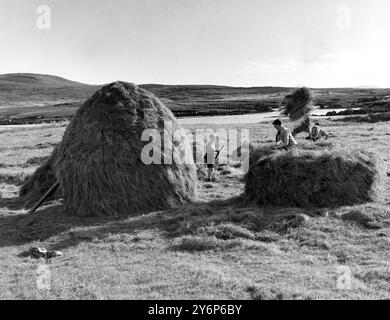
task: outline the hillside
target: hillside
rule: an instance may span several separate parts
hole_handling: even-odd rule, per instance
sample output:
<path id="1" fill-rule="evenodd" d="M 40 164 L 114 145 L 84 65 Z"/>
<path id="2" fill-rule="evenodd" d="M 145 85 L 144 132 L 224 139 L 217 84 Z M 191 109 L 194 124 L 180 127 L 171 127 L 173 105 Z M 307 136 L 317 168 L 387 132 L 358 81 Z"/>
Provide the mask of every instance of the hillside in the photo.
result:
<path id="1" fill-rule="evenodd" d="M 8 74 L 0 75 L 0 109 L 11 107 L 45 106 L 62 103 L 77 102 L 82 101 L 89 97 L 93 92 L 97 90 L 98 86 L 93 86 L 80 83 L 55 76 L 50 75 L 32 74 L 24 74 Z"/>
<path id="2" fill-rule="evenodd" d="M 18 105 L 18 103 L 23 101 L 31 103 L 53 101 L 57 101 L 66 98 L 74 100 L 86 99 L 101 86 L 99 85 L 89 85 L 55 76 L 49 75 L 22 73 L 0 75 L 0 106 Z M 225 100 L 241 98 L 255 97 L 267 95 L 276 95 L 290 90 L 290 88 L 276 87 L 254 87 L 248 88 L 221 86 L 205 85 L 171 85 L 149 84 L 141 84 L 140 87 L 152 92 L 157 96 L 163 99 L 178 102 L 188 101 L 221 100 Z"/>
<path id="3" fill-rule="evenodd" d="M 6 124 L 11 123 L 33 123 L 57 120 L 71 117 L 79 106 L 101 86 L 97 85 L 90 85 L 68 80 L 60 77 L 49 75 L 22 73 L 0 75 L 0 123 Z M 237 114 L 244 113 L 269 111 L 271 107 L 276 107 L 276 101 L 280 100 L 281 94 L 288 92 L 290 88 L 274 87 L 239 88 L 224 86 L 198 85 L 171 85 L 145 84 L 139 86 L 154 93 L 158 97 L 178 116 Z M 259 101 L 270 100 L 271 106 L 259 102 Z"/>
<path id="4" fill-rule="evenodd" d="M 11 85 L 19 86 L 23 84 L 26 86 L 47 86 L 51 87 L 66 86 L 84 86 L 86 85 L 75 81 L 68 80 L 57 76 L 40 74 L 20 73 L 12 73 L 10 74 L 6 74 L 0 75 L 0 84 L 5 85 L 13 86 Z"/>
<path id="5" fill-rule="evenodd" d="M 101 85 L 90 85 L 65 79 L 58 76 L 26 73 L 0 74 L 0 124 L 37 123 L 71 118 L 79 106 L 98 89 Z M 233 115 L 237 114 L 267 112 L 279 106 L 283 98 L 293 88 L 283 87 L 237 87 L 206 85 L 175 85 L 141 84 L 141 87 L 152 92 L 164 102 L 173 112 L 177 116 Z M 339 88 L 333 89 L 314 89 L 314 94 L 318 105 L 325 108 L 346 108 L 355 107 L 355 103 L 365 103 L 363 107 L 380 102 L 386 101 L 390 96 L 390 89 Z"/>
<path id="6" fill-rule="evenodd" d="M 147 90 L 152 92 L 157 96 L 176 101 L 184 101 L 189 100 L 193 101 L 214 100 L 230 100 L 236 98 L 242 99 L 243 97 L 249 98 L 251 95 L 253 99 L 260 96 L 275 96 L 288 91 L 292 88 L 280 87 L 233 87 L 225 86 L 203 85 L 169 85 L 147 84 L 140 85 Z"/>

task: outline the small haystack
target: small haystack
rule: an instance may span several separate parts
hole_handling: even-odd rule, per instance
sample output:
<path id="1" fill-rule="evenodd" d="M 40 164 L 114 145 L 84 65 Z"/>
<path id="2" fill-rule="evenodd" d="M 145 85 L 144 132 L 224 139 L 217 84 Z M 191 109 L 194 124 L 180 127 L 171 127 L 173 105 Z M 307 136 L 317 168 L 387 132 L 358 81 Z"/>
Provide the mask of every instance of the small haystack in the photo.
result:
<path id="1" fill-rule="evenodd" d="M 313 109 L 312 103 L 313 99 L 312 93 L 310 89 L 305 87 L 303 87 L 294 91 L 293 93 L 286 96 L 283 102 L 282 114 L 289 117 L 291 121 L 297 121 L 305 117 L 309 116 Z"/>
<path id="2" fill-rule="evenodd" d="M 303 207 L 335 207 L 345 205 L 353 205 L 378 200 L 382 192 L 383 172 L 380 168 L 380 163 L 373 154 L 360 151 L 334 150 L 301 150 L 297 149 L 286 152 L 278 152 L 268 156 L 261 157 L 257 162 L 251 161 L 252 165 L 245 178 L 245 192 L 248 199 L 262 205 L 277 205 Z"/>
<path id="3" fill-rule="evenodd" d="M 48 162 L 37 171 L 42 171 L 40 175 L 35 174 L 36 180 L 28 183 L 40 186 L 33 188 L 23 187 L 31 191 L 44 189 L 53 182 L 47 172 L 53 171 L 60 184 L 67 212 L 81 216 L 116 215 L 131 215 L 137 212 L 145 212 L 177 206 L 195 197 L 197 178 L 190 147 L 184 136 L 176 133 L 180 128 L 172 113 L 151 93 L 132 84 L 121 82 L 115 82 L 104 87 L 98 91 L 80 107 L 69 125 L 59 146 Z M 161 148 L 157 144 L 157 151 L 162 163 L 147 165 L 141 155 L 144 148 L 151 141 L 142 141 L 141 136 L 145 129 L 155 129 L 161 138 Z M 171 154 L 173 154 L 172 163 L 164 164 Z M 168 121 L 172 126 L 165 126 Z M 164 148 L 165 141 L 168 147 Z"/>

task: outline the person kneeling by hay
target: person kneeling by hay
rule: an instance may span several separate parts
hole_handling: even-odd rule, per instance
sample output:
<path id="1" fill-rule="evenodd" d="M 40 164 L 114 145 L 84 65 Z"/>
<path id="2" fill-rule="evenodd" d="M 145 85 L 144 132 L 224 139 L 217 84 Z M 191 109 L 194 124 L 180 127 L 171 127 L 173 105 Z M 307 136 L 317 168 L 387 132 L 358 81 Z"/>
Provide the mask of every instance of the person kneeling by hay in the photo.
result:
<path id="1" fill-rule="evenodd" d="M 311 140 L 314 142 L 321 139 L 321 138 L 325 138 L 326 141 L 329 137 L 329 134 L 324 130 L 320 128 L 320 124 L 317 122 L 312 128 L 310 134 L 310 135 L 307 139 L 307 140 Z"/>
<path id="2" fill-rule="evenodd" d="M 282 122 L 280 119 L 276 119 L 273 123 L 273 125 L 277 131 L 276 141 L 277 147 L 278 149 L 282 149 L 287 150 L 293 148 L 294 146 L 298 146 L 296 141 L 291 133 L 286 127 L 282 126 Z"/>

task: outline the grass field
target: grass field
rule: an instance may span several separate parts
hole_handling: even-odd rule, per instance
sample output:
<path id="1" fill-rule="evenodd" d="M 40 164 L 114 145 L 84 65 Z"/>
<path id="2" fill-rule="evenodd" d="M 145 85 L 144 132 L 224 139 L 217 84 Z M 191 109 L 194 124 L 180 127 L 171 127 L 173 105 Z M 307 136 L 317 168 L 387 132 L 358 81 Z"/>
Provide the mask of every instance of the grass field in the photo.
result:
<path id="1" fill-rule="evenodd" d="M 384 159 L 386 173 L 386 197 L 382 202 L 335 209 L 302 209 L 283 207 L 260 207 L 243 201 L 240 197 L 243 190 L 242 173 L 239 169 L 226 167 L 220 171 L 216 182 L 207 182 L 200 173 L 199 201 L 179 208 L 121 219 L 95 218 L 84 219 L 65 215 L 60 201 L 48 203 L 34 214 L 27 214 L 17 196 L 21 184 L 46 158 L 61 139 L 67 122 L 26 126 L 0 127 L 0 282 L 1 286 L 0 299 L 251 299 L 390 299 L 390 134 L 387 121 L 374 124 L 322 120 L 323 125 L 333 135 L 328 142 L 351 149 L 361 148 L 371 151 Z M 244 125 L 251 130 L 251 142 L 258 145 L 273 141 L 275 134 L 271 124 Z M 62 251 L 63 255 L 47 262 L 26 257 L 21 254 L 33 245 Z M 50 271 L 50 286 L 46 289 L 38 289 L 39 270 L 43 265 Z M 342 277 L 350 274 L 350 286 L 340 284 Z M 297 140 L 301 144 L 307 144 L 303 135 Z M 229 126 L 239 128 L 243 125 Z"/>

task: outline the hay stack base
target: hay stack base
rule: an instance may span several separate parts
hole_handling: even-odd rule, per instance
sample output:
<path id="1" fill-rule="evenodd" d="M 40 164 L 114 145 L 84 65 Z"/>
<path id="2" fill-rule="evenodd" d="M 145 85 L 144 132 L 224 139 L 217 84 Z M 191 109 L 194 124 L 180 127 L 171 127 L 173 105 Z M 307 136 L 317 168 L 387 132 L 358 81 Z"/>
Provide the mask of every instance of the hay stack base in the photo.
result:
<path id="1" fill-rule="evenodd" d="M 252 165 L 245 177 L 245 192 L 247 200 L 254 201 L 261 205 L 293 206 L 298 207 L 334 207 L 358 204 L 380 200 L 383 188 L 383 170 L 381 170 L 381 162 L 372 154 L 360 151 L 351 151 L 339 149 L 323 150 L 297 150 L 285 152 L 278 152 L 272 155 L 260 157 L 257 162 L 252 158 Z"/>

